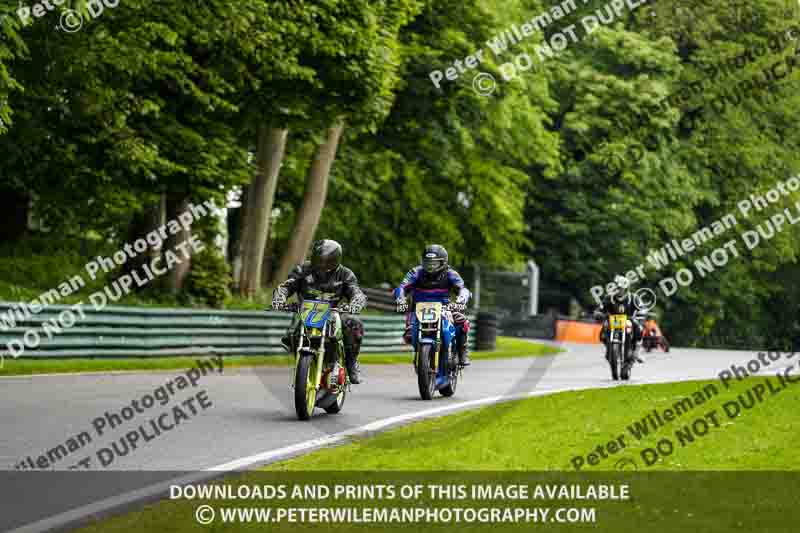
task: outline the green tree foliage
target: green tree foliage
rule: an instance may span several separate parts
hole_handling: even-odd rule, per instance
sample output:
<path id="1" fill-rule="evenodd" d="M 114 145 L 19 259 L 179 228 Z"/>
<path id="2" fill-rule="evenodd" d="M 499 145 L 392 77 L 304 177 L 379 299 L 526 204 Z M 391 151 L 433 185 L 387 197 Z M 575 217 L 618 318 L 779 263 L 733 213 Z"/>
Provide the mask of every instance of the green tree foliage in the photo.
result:
<path id="1" fill-rule="evenodd" d="M 454 264 L 515 268 L 532 256 L 542 267 L 544 282 L 591 306 L 589 288 L 645 263 L 647 254 L 673 239 L 680 240 L 737 209 L 738 202 L 800 172 L 800 139 L 795 127 L 800 117 L 799 67 L 767 88 L 753 86 L 721 108 L 713 104 L 780 63 L 795 65 L 800 37 L 774 42 L 799 20 L 800 6 L 788 0 L 686 2 L 671 0 L 645 4 L 586 35 L 581 20 L 606 6 L 606 0 L 576 1 L 576 9 L 497 54 L 486 42 L 564 3 L 556 0 L 258 0 L 197 2 L 128 0 L 92 19 L 84 0 L 67 3 L 85 15 L 84 28 L 73 34 L 56 29 L 66 4 L 22 27 L 10 0 L 0 5 L 0 107 L 0 188 L 33 205 L 35 217 L 55 236 L 114 247 L 128 236 L 131 225 L 165 194 L 175 203 L 223 197 L 253 179 L 259 128 L 289 131 L 272 211 L 267 260 L 273 271 L 293 238 L 311 161 L 325 131 L 342 119 L 346 125 L 327 184 L 327 200 L 315 236 L 338 239 L 345 247 L 345 261 L 366 285 L 398 281 L 428 242 L 448 246 Z M 680 343 L 702 343 L 737 335 L 751 343 L 788 342 L 797 329 L 798 230 L 793 227 L 658 303 L 667 332 Z M 738 217 L 737 231 L 706 244 L 660 271 L 647 267 L 644 285 L 654 286 L 732 238 L 800 199 L 794 194 L 753 217 Z M 219 258 L 203 255 L 189 274 L 189 289 L 211 304 L 225 300 L 226 274 Z M 429 75 L 481 50 L 481 64 L 435 86 Z M 573 23 L 579 39 L 553 58 L 542 59 L 541 46 Z M 525 52 L 534 65 L 506 82 L 502 66 Z M 472 83 L 479 71 L 494 76 L 498 86 L 491 96 L 478 95 Z"/>

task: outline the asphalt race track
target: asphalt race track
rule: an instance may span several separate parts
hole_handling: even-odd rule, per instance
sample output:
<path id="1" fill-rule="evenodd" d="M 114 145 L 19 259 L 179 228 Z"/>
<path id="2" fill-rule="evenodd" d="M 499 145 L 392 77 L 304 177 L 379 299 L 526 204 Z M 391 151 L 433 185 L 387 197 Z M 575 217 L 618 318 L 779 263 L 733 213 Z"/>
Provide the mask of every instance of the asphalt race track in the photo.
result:
<path id="1" fill-rule="evenodd" d="M 117 412 L 182 373 L 178 371 L 0 378 L 3 399 L 0 403 L 0 469 L 12 470 L 29 455 L 34 462 L 43 454 L 86 431 L 93 440 L 52 464 L 55 469 L 65 469 L 91 456 L 90 470 L 155 470 L 186 471 L 244 468 L 263 464 L 336 442 L 341 434 L 357 434 L 497 401 L 505 397 L 522 397 L 556 391 L 627 385 L 611 382 L 609 370 L 598 346 L 563 345 L 568 351 L 555 357 L 478 361 L 465 371 L 455 397 L 420 401 L 412 365 L 369 365 L 364 369 L 365 382 L 353 388 L 340 415 L 328 415 L 318 408 L 311 422 L 297 421 L 288 390 L 288 369 L 282 368 L 236 369 L 202 377 L 195 386 L 179 391 L 163 407 L 158 403 L 112 430 L 106 427 L 100 437 L 91 423 L 107 411 Z M 751 352 L 674 349 L 669 353 L 656 352 L 644 355 L 646 363 L 634 367 L 630 385 L 713 378 L 733 364 L 743 365 L 757 354 Z M 173 421 L 172 407 L 202 391 L 206 392 L 206 409 L 193 402 L 194 415 L 188 405 L 180 408 L 189 418 Z M 141 435 L 134 450 L 127 449 L 118 440 L 144 424 L 148 442 Z M 168 412 L 162 420 L 169 430 L 157 435 L 146 422 Z M 770 374 L 788 365 L 783 358 L 761 372 Z M 96 452 L 101 448 L 111 449 L 104 453 L 106 467 L 100 463 Z M 111 446 L 117 441 L 117 453 Z"/>

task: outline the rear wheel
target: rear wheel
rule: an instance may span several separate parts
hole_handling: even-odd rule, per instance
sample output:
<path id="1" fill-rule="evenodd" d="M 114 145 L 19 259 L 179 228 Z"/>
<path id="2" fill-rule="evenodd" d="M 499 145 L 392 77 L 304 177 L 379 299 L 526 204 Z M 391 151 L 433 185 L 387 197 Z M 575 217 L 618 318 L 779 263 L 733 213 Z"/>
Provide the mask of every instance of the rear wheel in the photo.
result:
<path id="1" fill-rule="evenodd" d="M 342 409 L 345 402 L 346 396 L 346 391 L 344 386 L 341 391 L 337 396 L 335 402 L 329 406 L 325 408 L 325 411 L 330 414 L 338 414 Z"/>
<path id="2" fill-rule="evenodd" d="M 445 397 L 450 397 L 455 394 L 458 382 L 458 376 L 459 372 L 458 368 L 458 356 L 456 352 L 452 351 L 448 360 L 448 370 L 449 384 L 446 386 L 440 389 L 440 394 Z"/>
<path id="3" fill-rule="evenodd" d="M 620 376 L 622 380 L 626 380 L 626 381 L 630 379 L 631 370 L 633 363 L 631 362 L 624 362 L 622 366 Z"/>
<path id="4" fill-rule="evenodd" d="M 341 391 L 336 395 L 336 401 L 327 407 L 325 407 L 325 411 L 330 414 L 338 414 L 341 410 L 345 402 L 347 391 L 346 393 L 347 384 L 341 387 Z"/>
<path id="5" fill-rule="evenodd" d="M 316 402 L 316 384 L 312 376 L 313 365 L 312 363 L 313 357 L 309 356 L 305 356 L 300 359 L 297 366 L 294 392 L 296 413 L 299 419 L 305 421 L 311 419 Z"/>
<path id="6" fill-rule="evenodd" d="M 435 377 L 432 371 L 432 355 L 433 353 L 431 344 L 425 344 L 421 346 L 418 357 L 418 365 L 417 372 L 419 392 L 423 400 L 432 400 L 435 389 Z"/>

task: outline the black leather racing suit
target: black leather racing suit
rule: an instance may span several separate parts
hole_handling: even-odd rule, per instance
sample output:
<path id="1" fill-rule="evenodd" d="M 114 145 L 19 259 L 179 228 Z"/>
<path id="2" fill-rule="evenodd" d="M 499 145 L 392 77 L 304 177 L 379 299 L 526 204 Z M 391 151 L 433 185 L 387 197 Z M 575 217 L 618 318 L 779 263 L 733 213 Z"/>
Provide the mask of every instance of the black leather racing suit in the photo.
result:
<path id="1" fill-rule="evenodd" d="M 604 297 L 596 312 L 604 316 L 603 326 L 600 333 L 600 340 L 606 347 L 606 357 L 608 358 L 608 341 L 607 318 L 609 314 L 626 314 L 631 321 L 632 325 L 634 354 L 642 338 L 643 319 L 644 319 L 643 313 L 639 310 L 632 294 L 629 292 L 624 296 L 620 296 L 616 294 Z"/>
<path id="2" fill-rule="evenodd" d="M 274 308 L 284 304 L 291 295 L 297 294 L 299 300 L 302 304 L 303 299 L 321 299 L 333 301 L 338 307 L 340 300 L 347 300 L 355 313 L 366 306 L 367 298 L 359 286 L 357 278 L 349 268 L 341 265 L 331 272 L 319 274 L 312 270 L 310 261 L 296 267 L 290 274 L 287 280 L 282 283 L 274 290 L 272 304 Z M 364 332 L 363 323 L 353 315 L 346 315 L 342 318 L 345 352 L 349 364 L 355 363 L 359 354 Z M 298 324 L 294 323 L 290 326 L 290 334 L 294 345 L 295 341 L 295 335 Z"/>

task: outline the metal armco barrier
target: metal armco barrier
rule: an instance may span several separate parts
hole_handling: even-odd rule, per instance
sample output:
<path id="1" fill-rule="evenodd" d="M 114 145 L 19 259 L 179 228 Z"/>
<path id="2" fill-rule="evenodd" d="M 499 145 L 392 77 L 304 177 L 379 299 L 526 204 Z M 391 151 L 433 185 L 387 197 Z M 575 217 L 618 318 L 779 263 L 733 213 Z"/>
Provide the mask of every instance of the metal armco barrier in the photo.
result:
<path id="1" fill-rule="evenodd" d="M 85 317 L 81 318 L 72 306 L 54 304 L 37 314 L 26 312 L 17 304 L 0 302 L 0 350 L 9 358 L 9 343 L 22 343 L 25 334 L 30 346 L 36 337 L 30 332 L 35 331 L 40 341 L 34 349 L 26 345 L 22 357 L 40 358 L 53 357 L 150 357 L 180 355 L 202 355 L 214 353 L 229 355 L 273 355 L 286 354 L 279 342 L 291 319 L 290 314 L 275 312 L 206 310 L 109 306 L 97 312 L 90 304 L 81 307 Z M 411 350 L 403 341 L 404 319 L 402 315 L 388 316 L 360 315 L 366 330 L 361 352 L 401 352 Z M 71 327 L 64 327 L 72 321 L 66 312 L 71 310 L 77 319 Z M 475 335 L 470 331 L 470 345 L 474 349 Z"/>

